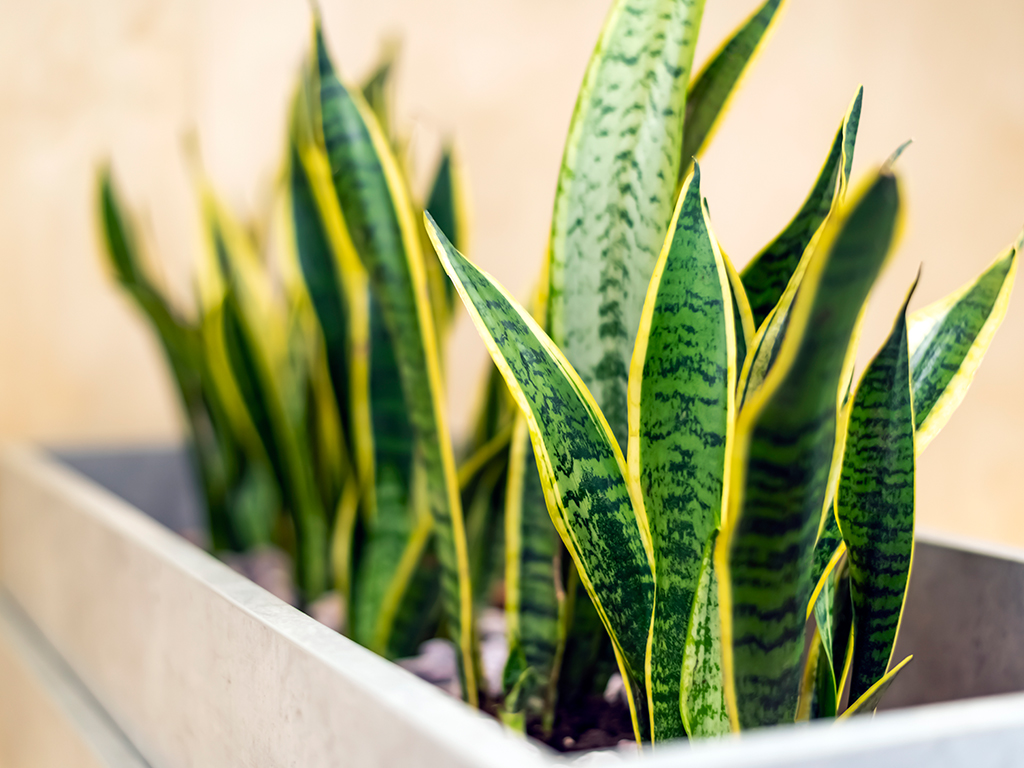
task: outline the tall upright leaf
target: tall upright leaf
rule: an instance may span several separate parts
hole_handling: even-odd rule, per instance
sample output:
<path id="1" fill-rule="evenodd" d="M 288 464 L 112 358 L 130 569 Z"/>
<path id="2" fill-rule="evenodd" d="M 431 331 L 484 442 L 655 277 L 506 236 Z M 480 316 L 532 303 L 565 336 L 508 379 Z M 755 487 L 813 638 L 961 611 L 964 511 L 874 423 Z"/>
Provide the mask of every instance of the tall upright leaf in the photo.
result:
<path id="1" fill-rule="evenodd" d="M 847 186 L 852 165 L 863 96 L 863 88 L 859 88 L 842 121 L 825 162 L 811 190 L 797 214 L 777 237 L 748 263 L 741 275 L 753 311 L 755 326 L 761 326 L 771 311 L 780 301 L 787 286 L 795 275 L 805 251 L 837 202 L 841 200 Z"/>
<path id="2" fill-rule="evenodd" d="M 1003 252 L 981 276 L 948 296 L 913 313 L 908 319 L 908 333 L 917 435 L 917 451 L 921 452 L 941 429 L 962 401 L 982 359 L 1004 318 L 1017 271 L 1018 253 L 1024 243 L 1023 232 L 1012 246 Z"/>
<path id="3" fill-rule="evenodd" d="M 680 179 L 685 178 L 693 162 L 710 140 L 719 120 L 724 113 L 744 74 L 764 42 L 782 4 L 782 0 L 766 0 L 720 47 L 690 84 L 687 97 L 680 170 Z"/>
<path id="4" fill-rule="evenodd" d="M 548 325 L 551 335 L 579 373 L 604 412 L 621 447 L 625 446 L 628 428 L 627 403 L 628 371 L 647 287 L 670 221 L 678 177 L 687 85 L 705 0 L 615 0 L 587 69 L 570 126 L 557 188 L 550 242 Z"/>
<path id="5" fill-rule="evenodd" d="M 369 274 L 372 288 L 393 346 L 409 418 L 415 434 L 426 474 L 428 505 L 435 519 L 435 538 L 442 571 L 448 627 L 460 650 L 465 697 L 474 704 L 478 697 L 473 645 L 472 598 L 465 530 L 448 425 L 443 403 L 443 389 L 436 333 L 418 234 L 409 197 L 390 146 L 360 94 L 345 87 L 335 73 L 318 26 L 314 35 L 315 57 L 310 70 L 311 91 L 318 94 L 321 136 L 329 160 L 336 194 L 355 246 Z"/>
<path id="6" fill-rule="evenodd" d="M 316 482 L 304 414 L 293 407 L 308 383 L 293 375 L 287 361 L 285 326 L 266 277 L 244 234 L 204 185 L 202 191 L 204 221 L 209 242 L 209 272 L 215 272 L 222 291 L 218 300 L 215 288 L 212 299 L 217 302 L 219 321 L 211 330 L 213 343 L 226 363 L 249 420 L 268 458 L 282 492 L 282 500 L 294 519 L 297 551 L 296 575 L 303 599 L 310 603 L 329 588 L 327 513 Z"/>
<path id="7" fill-rule="evenodd" d="M 527 714 L 551 718 L 554 693 L 553 680 L 556 676 L 560 645 L 565 643 L 559 632 L 559 618 L 565 596 L 560 586 L 561 574 L 558 567 L 560 543 L 547 511 L 535 457 L 529 446 L 529 430 L 525 416 L 517 414 L 510 447 L 505 517 L 506 566 L 505 575 L 505 609 L 510 649 L 521 649 L 524 662 L 532 670 L 524 695 L 524 708 Z"/>
<path id="8" fill-rule="evenodd" d="M 578 374 L 527 311 L 490 278 L 458 253 L 428 217 L 428 231 L 438 254 L 527 421 L 549 513 L 614 644 L 624 678 L 640 684 L 643 680 L 653 603 L 653 570 L 650 534 L 640 500 L 632 496 L 623 457 L 609 425 Z M 637 706 L 627 685 L 633 711 Z M 634 728 L 639 732 L 639 721 L 634 714 Z"/>
<path id="9" fill-rule="evenodd" d="M 687 631 L 707 543 L 722 521 L 722 509 L 735 414 L 736 366 L 736 335 L 729 278 L 702 200 L 698 165 L 681 192 L 672 225 L 655 268 L 641 319 L 632 364 L 629 393 L 629 480 L 642 497 L 650 525 L 655 562 L 656 584 L 651 653 L 647 685 L 654 741 L 685 736 L 679 710 L 680 674 Z"/>
<path id="10" fill-rule="evenodd" d="M 825 504 L 836 431 L 839 390 L 850 343 L 865 300 L 888 255 L 896 229 L 899 200 L 897 182 L 889 172 L 879 172 L 857 198 L 829 222 L 811 257 L 793 308 L 779 356 L 759 392 L 741 410 L 736 429 L 736 446 L 731 473 L 732 487 L 724 536 L 720 536 L 715 558 L 720 581 L 726 692 L 734 728 L 749 728 L 794 720 L 800 688 L 806 605 L 812 589 L 813 550 Z"/>
<path id="11" fill-rule="evenodd" d="M 915 435 L 908 351 L 906 309 L 913 291 L 912 286 L 889 337 L 866 370 L 854 395 L 836 508 L 841 531 L 848 550 L 854 623 L 854 637 L 850 691 L 851 701 L 855 701 L 887 673 L 903 609 L 913 554 L 915 500 Z"/>
<path id="12" fill-rule="evenodd" d="M 721 618 L 718 601 L 719 587 L 713 556 L 717 531 L 708 542 L 703 558 L 691 614 L 687 626 L 681 676 L 679 709 L 686 732 L 692 738 L 724 735 L 731 730 L 725 699 L 722 663 Z"/>

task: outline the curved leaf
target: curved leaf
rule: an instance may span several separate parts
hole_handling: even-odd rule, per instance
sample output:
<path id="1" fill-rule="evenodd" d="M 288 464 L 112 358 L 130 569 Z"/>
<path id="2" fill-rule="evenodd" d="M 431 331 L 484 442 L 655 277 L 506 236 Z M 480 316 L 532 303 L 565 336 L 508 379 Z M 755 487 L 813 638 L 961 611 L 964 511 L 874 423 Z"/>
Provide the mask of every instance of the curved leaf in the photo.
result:
<path id="1" fill-rule="evenodd" d="M 686 99 L 685 119 L 679 179 L 683 179 L 688 174 L 693 162 L 710 140 L 719 120 L 724 113 L 744 74 L 764 42 L 782 4 L 782 0 L 766 0 L 720 47 L 690 84 Z"/>
<path id="2" fill-rule="evenodd" d="M 427 228 L 435 248 L 528 424 L 548 511 L 613 642 L 626 680 L 642 681 L 653 605 L 653 572 L 650 534 L 640 501 L 631 497 L 624 459 L 607 422 L 575 370 L 530 315 L 495 282 L 456 251 L 427 215 Z"/>
<path id="3" fill-rule="evenodd" d="M 245 474 L 245 458 L 235 438 L 205 358 L 202 346 L 202 330 L 197 324 L 180 317 L 149 275 L 127 214 L 121 206 L 109 167 L 103 167 L 99 175 L 99 214 L 105 250 L 118 281 L 148 318 L 157 335 L 174 378 L 190 432 L 189 436 L 196 468 L 208 514 L 211 544 L 215 550 L 245 550 L 267 540 L 267 535 L 256 526 L 246 526 L 237 504 L 232 504 L 232 490 Z"/>
<path id="4" fill-rule="evenodd" d="M 569 130 L 557 187 L 550 239 L 548 317 L 549 333 L 574 366 L 604 412 L 621 447 L 625 446 L 628 428 L 627 393 L 629 367 L 647 286 L 671 219 L 678 179 L 686 91 L 704 0 L 614 0 L 584 77 Z"/>
<path id="5" fill-rule="evenodd" d="M 912 314 L 907 322 L 916 424 L 918 437 L 917 450 L 921 453 L 949 419 L 964 397 L 985 354 L 1005 316 L 1017 269 L 1017 255 L 1024 242 L 1024 232 L 1016 242 L 1000 255 L 988 269 L 974 281 L 946 297 Z"/>
<path id="6" fill-rule="evenodd" d="M 715 559 L 720 581 L 727 700 L 735 729 L 793 721 L 800 689 L 806 605 L 814 585 L 811 580 L 814 547 L 825 503 L 836 432 L 839 390 L 849 347 L 865 300 L 888 255 L 896 231 L 899 197 L 896 179 L 884 171 L 876 175 L 854 201 L 830 219 L 808 263 L 774 367 L 755 396 L 746 404 L 738 419 L 725 535 L 720 537 Z"/>
<path id="7" fill-rule="evenodd" d="M 841 124 L 824 165 L 800 210 L 776 239 L 750 261 L 741 274 L 750 302 L 756 326 L 760 327 L 781 298 L 791 280 L 798 275 L 798 265 L 816 233 L 845 192 L 848 183 L 861 111 L 863 88 L 859 88 Z"/>
<path id="8" fill-rule="evenodd" d="M 913 656 L 908 656 L 885 675 L 882 679 L 877 682 L 857 700 L 847 708 L 839 719 L 865 714 L 873 714 L 884 695 L 901 670 L 912 660 Z"/>
<path id="9" fill-rule="evenodd" d="M 723 499 L 735 417 L 736 365 L 736 333 L 728 272 L 702 202 L 698 165 L 681 192 L 672 225 L 655 268 L 642 315 L 631 367 L 629 394 L 629 477 L 635 493 L 640 493 L 650 525 L 655 562 L 656 588 L 647 689 L 652 721 L 653 742 L 685 736 L 679 713 L 680 675 L 686 633 L 708 540 L 721 523 Z"/>
<path id="10" fill-rule="evenodd" d="M 917 281 L 909 292 L 891 334 L 865 372 L 854 394 L 836 508 L 838 520 L 848 551 L 854 622 L 854 638 L 850 695 L 854 701 L 886 674 L 892 655 L 903 610 L 913 554 L 915 502 L 915 436 L 908 353 L 906 309 Z"/>

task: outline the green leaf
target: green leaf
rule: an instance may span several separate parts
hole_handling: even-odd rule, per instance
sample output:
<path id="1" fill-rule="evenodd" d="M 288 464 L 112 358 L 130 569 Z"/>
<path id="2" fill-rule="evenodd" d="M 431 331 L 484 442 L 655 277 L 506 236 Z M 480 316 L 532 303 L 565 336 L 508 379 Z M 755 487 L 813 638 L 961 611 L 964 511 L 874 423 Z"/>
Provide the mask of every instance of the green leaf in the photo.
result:
<path id="1" fill-rule="evenodd" d="M 465 696 L 474 705 L 478 696 L 474 652 L 474 637 L 468 551 L 449 430 L 443 402 L 443 387 L 437 340 L 417 226 L 410 201 L 394 155 L 377 122 L 360 95 L 346 88 L 335 73 L 318 26 L 314 34 L 315 58 L 310 74 L 310 91 L 318 95 L 321 134 L 330 165 L 335 192 L 354 245 L 370 277 L 371 286 L 392 343 L 410 423 L 413 427 L 426 476 L 426 497 L 435 522 L 436 547 L 441 565 L 448 628 L 459 649 Z"/>
<path id="2" fill-rule="evenodd" d="M 504 545 L 504 520 L 508 462 L 508 442 L 503 450 L 497 453 L 468 486 L 463 489 L 463 507 L 465 511 L 470 560 L 471 575 L 475 606 L 487 607 L 493 596 L 492 587 L 502 580 L 505 568 Z"/>
<path id="3" fill-rule="evenodd" d="M 705 0 L 614 0 L 584 77 L 569 130 L 557 187 L 550 241 L 547 327 L 604 412 L 621 447 L 625 446 L 628 428 L 627 403 L 628 371 L 647 287 L 671 219 L 678 179 L 686 90 Z"/>
<path id="4" fill-rule="evenodd" d="M 108 258 L 118 281 L 145 314 L 156 333 L 175 381 L 189 428 L 191 451 L 206 504 L 212 545 L 215 550 L 243 550 L 267 540 L 265 529 L 244 525 L 253 506 L 245 502 L 240 509 L 232 501 L 232 490 L 244 473 L 245 458 L 232 432 L 204 356 L 201 330 L 196 324 L 180 317 L 149 275 L 127 214 L 120 203 L 109 167 L 103 167 L 99 175 L 99 196 L 100 221 Z"/>
<path id="5" fill-rule="evenodd" d="M 231 374 L 249 418 L 270 462 L 282 491 L 282 500 L 294 519 L 297 551 L 296 563 L 297 583 L 304 602 L 310 603 L 329 588 L 327 514 L 317 487 L 303 414 L 290 407 L 305 388 L 305 382 L 295 381 L 287 365 L 283 322 L 271 303 L 265 279 L 239 228 L 216 202 L 209 191 L 204 189 L 204 216 L 212 251 L 210 256 L 219 269 L 224 291 L 221 307 L 219 332 Z"/>
<path id="6" fill-rule="evenodd" d="M 681 667 L 686 634 L 708 540 L 721 523 L 725 475 L 735 419 L 736 365 L 736 332 L 728 273 L 702 202 L 698 165 L 681 192 L 674 219 L 652 277 L 641 320 L 632 363 L 629 393 L 629 471 L 634 493 L 639 492 L 650 524 L 655 563 L 656 592 L 647 687 L 652 719 L 652 738 L 655 742 L 685 736 L 679 713 Z"/>
<path id="7" fill-rule="evenodd" d="M 964 397 L 989 346 L 1005 316 L 1017 269 L 1017 255 L 1024 242 L 1023 232 L 1014 244 L 1001 254 L 981 276 L 943 299 L 913 313 L 908 319 L 908 333 L 917 435 L 917 451 L 922 452 L 949 419 Z"/>
<path id="8" fill-rule="evenodd" d="M 693 162 L 710 140 L 719 120 L 724 113 L 744 74 L 759 50 L 777 16 L 782 0 L 767 0 L 720 47 L 690 84 L 686 100 L 685 121 L 679 178 L 683 179 L 688 174 Z"/>
<path id="9" fill-rule="evenodd" d="M 385 40 L 381 48 L 378 62 L 373 70 L 363 83 L 361 89 L 363 97 L 387 136 L 393 140 L 392 107 L 392 94 L 393 72 L 400 47 L 396 40 Z"/>
<path id="10" fill-rule="evenodd" d="M 901 670 L 912 660 L 913 656 L 908 656 L 890 671 L 844 711 L 840 719 L 866 714 L 873 714 L 884 695 Z"/>
<path id="11" fill-rule="evenodd" d="M 854 701 L 887 673 L 904 605 L 913 552 L 915 504 L 915 440 L 907 336 L 906 308 L 916 284 L 915 280 L 890 335 L 865 372 L 854 394 L 836 508 L 842 535 L 848 549 L 854 622 L 854 639 L 850 696 Z"/>
<path id="12" fill-rule="evenodd" d="M 427 215 L 427 228 L 436 251 L 527 421 L 549 513 L 614 644 L 625 680 L 643 681 L 648 634 L 653 610 L 653 575 L 650 533 L 645 518 L 634 512 L 624 459 L 606 420 L 577 373 L 532 317 L 490 277 L 475 267 L 452 247 Z M 634 715 L 634 728 L 640 728 Z"/>
<path id="13" fill-rule="evenodd" d="M 717 534 L 713 534 L 704 553 L 693 607 L 686 631 L 680 688 L 680 711 L 686 732 L 692 738 L 697 738 L 724 735 L 731 730 L 725 701 L 721 641 L 721 619 L 718 600 L 718 581 L 715 575 L 713 553 Z"/>
<path id="14" fill-rule="evenodd" d="M 748 350 L 753 341 L 756 330 L 753 321 L 753 317 L 748 298 L 740 277 L 731 262 L 727 254 L 723 251 L 722 256 L 728 275 L 733 308 L 736 345 L 735 354 L 737 378 L 737 390 L 739 386 L 739 379 L 743 370 Z"/>
<path id="15" fill-rule="evenodd" d="M 794 721 L 801 682 L 806 606 L 812 590 L 813 550 L 825 505 L 836 430 L 839 393 L 849 348 L 865 300 L 888 255 L 896 231 L 899 197 L 896 178 L 885 172 L 876 174 L 855 200 L 830 219 L 809 260 L 775 364 L 758 393 L 742 408 L 737 422 L 728 515 L 715 558 L 720 580 L 727 699 L 734 728 L 748 728 Z"/>
<path id="16" fill-rule="evenodd" d="M 756 326 L 760 327 L 780 300 L 794 277 L 799 283 L 801 259 L 816 234 L 837 203 L 842 199 L 848 183 L 861 111 L 863 88 L 859 88 L 840 126 L 823 167 L 802 207 L 782 232 L 763 250 L 750 261 L 741 274 L 750 302 Z"/>
<path id="17" fill-rule="evenodd" d="M 823 579 L 836 565 L 838 560 L 845 552 L 845 546 L 839 526 L 835 516 L 834 504 L 830 504 L 828 509 L 823 517 L 823 523 L 815 545 L 812 572 L 812 582 L 816 585 L 815 592 L 811 597 L 808 607 L 808 617 L 816 597 L 816 592 L 821 589 Z"/>
<path id="18" fill-rule="evenodd" d="M 414 437 L 404 400 L 398 366 L 379 303 L 370 296 L 367 276 L 356 254 L 331 185 L 329 166 L 323 152 L 312 141 L 307 93 L 301 93 L 294 111 L 291 141 L 290 204 L 297 256 L 309 296 L 323 331 L 331 378 L 349 454 L 353 456 L 363 488 L 365 533 L 354 591 L 348 602 L 350 635 L 357 641 L 384 655 L 392 645 L 391 635 L 402 598 L 427 543 L 430 529 L 429 513 L 421 506 L 414 508 L 411 488 L 414 457 Z"/>
<path id="19" fill-rule="evenodd" d="M 853 616 L 850 588 L 849 562 L 843 557 L 824 576 L 812 608 L 820 644 L 820 652 L 817 667 L 817 688 L 816 707 L 812 715 L 817 718 L 834 717 L 843 694 L 841 688 L 845 679 L 849 655 Z"/>
<path id="20" fill-rule="evenodd" d="M 526 663 L 532 670 L 531 677 L 521 682 L 524 708 L 530 715 L 548 719 L 553 717 L 555 689 L 553 685 L 565 639 L 558 626 L 565 598 L 559 565 L 561 544 L 549 517 L 535 457 L 529 447 L 529 430 L 525 417 L 517 413 L 510 447 L 505 518 L 505 611 L 509 646 L 521 649 Z"/>
<path id="21" fill-rule="evenodd" d="M 465 253 L 468 249 L 468 218 L 463 176 L 453 146 L 448 145 L 443 148 L 441 159 L 430 188 L 426 208 L 441 229 L 457 249 Z M 450 281 L 445 280 L 444 284 L 447 313 L 449 317 L 454 310 L 456 299 L 456 292 Z"/>

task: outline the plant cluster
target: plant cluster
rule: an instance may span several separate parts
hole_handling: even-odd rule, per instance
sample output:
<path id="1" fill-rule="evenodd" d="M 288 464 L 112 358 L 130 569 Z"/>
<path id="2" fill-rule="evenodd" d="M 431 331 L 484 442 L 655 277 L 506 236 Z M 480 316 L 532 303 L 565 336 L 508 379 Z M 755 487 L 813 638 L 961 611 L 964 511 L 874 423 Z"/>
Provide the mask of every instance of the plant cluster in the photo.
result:
<path id="1" fill-rule="evenodd" d="M 891 664 L 912 563 L 916 459 L 958 406 L 1006 311 L 1020 239 L 963 290 L 910 315 L 905 301 L 887 340 L 859 379 L 853 369 L 865 303 L 898 238 L 901 202 L 892 158 L 848 190 L 863 94 L 855 94 L 806 201 L 782 232 L 738 273 L 714 235 L 696 161 L 777 15 L 782 0 L 768 0 L 691 76 L 704 0 L 615 0 L 586 73 L 571 124 L 556 192 L 550 244 L 531 313 L 463 256 L 466 226 L 453 159 L 446 153 L 426 203 L 413 202 L 388 114 L 385 65 L 362 90 L 345 86 L 331 62 L 318 24 L 293 104 L 279 208 L 287 243 L 280 291 L 255 240 L 201 187 L 208 245 L 194 318 L 177 313 L 149 276 L 107 173 L 100 179 L 103 223 L 114 272 L 156 327 L 180 391 L 209 511 L 214 549 L 241 549 L 272 541 L 295 553 L 297 583 L 307 604 L 331 590 L 342 598 L 345 634 L 389 657 L 407 655 L 434 632 L 452 639 L 464 696 L 515 728 L 545 737 L 621 673 L 635 739 L 661 742 L 813 718 L 871 712 L 904 663 Z M 457 464 L 443 406 L 442 356 L 458 292 L 493 359 L 473 432 Z M 483 685 L 475 615 L 495 600 L 503 605 L 510 653 L 497 691 Z"/>

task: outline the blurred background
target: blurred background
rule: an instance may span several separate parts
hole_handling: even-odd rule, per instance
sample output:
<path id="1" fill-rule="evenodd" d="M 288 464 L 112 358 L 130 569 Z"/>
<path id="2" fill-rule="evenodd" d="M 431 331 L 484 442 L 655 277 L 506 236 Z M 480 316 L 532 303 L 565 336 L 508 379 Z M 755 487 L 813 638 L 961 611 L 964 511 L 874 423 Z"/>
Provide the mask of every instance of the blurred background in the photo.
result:
<path id="1" fill-rule="evenodd" d="M 182 135 L 197 130 L 208 171 L 220 193 L 238 212 L 257 217 L 267 206 L 284 151 L 286 106 L 310 35 L 310 7 L 300 0 L 38 0 L 32 3 L 5 1 L 0 11 L 0 438 L 63 447 L 171 443 L 183 434 L 176 398 L 154 335 L 102 269 L 93 209 L 95 168 L 109 157 L 129 202 L 141 212 L 166 281 L 183 305 L 190 303 L 192 263 L 200 247 L 197 210 L 182 152 Z M 866 93 L 853 175 L 877 164 L 907 137 L 916 142 L 898 162 L 909 211 L 899 254 L 872 300 L 860 358 L 865 364 L 884 336 L 920 263 L 925 270 L 912 307 L 934 301 L 975 276 L 1016 234 L 1024 219 L 1024 4 L 1016 0 L 976 0 L 968 10 L 952 0 L 791 0 L 702 161 L 702 180 L 718 236 L 739 268 L 787 222 L 809 190 L 847 105 L 861 82 Z M 455 137 L 468 174 L 474 225 L 469 255 L 525 300 L 533 287 L 544 249 L 562 148 L 577 89 L 608 4 L 606 0 L 322 0 L 325 29 L 336 62 L 349 79 L 361 79 L 375 63 L 385 37 L 401 41 L 396 93 L 399 124 L 411 130 L 421 194 L 443 138 Z M 1024 545 L 1024 516 L 1016 482 L 1024 464 L 1024 358 L 1024 297 L 1017 296 L 966 401 L 919 463 L 919 523 L 979 538 Z M 455 431 L 467 427 L 487 354 L 463 312 L 449 352 L 449 399 Z M 696 65 L 757 5 L 756 0 L 708 0 Z"/>

